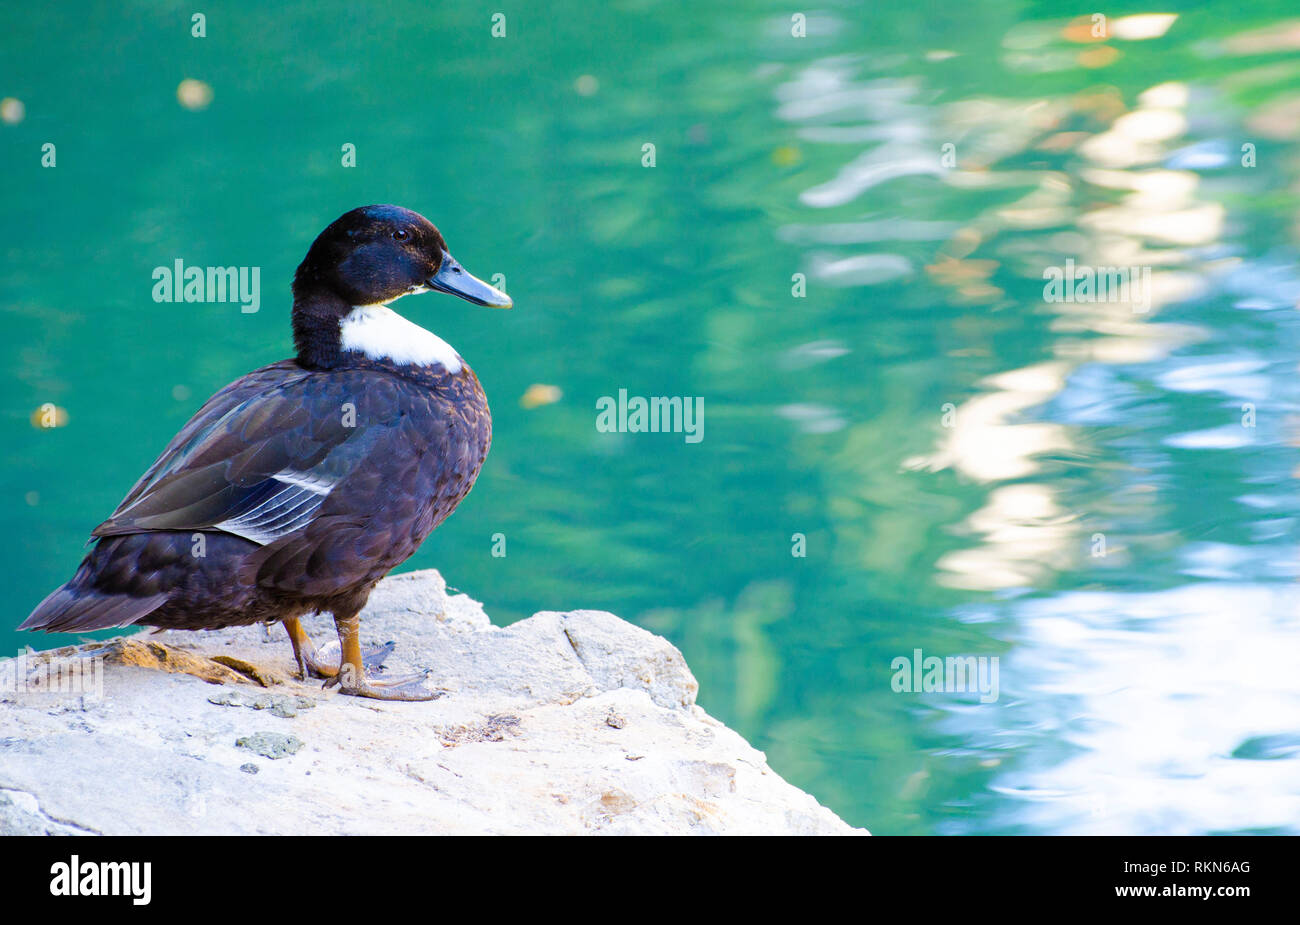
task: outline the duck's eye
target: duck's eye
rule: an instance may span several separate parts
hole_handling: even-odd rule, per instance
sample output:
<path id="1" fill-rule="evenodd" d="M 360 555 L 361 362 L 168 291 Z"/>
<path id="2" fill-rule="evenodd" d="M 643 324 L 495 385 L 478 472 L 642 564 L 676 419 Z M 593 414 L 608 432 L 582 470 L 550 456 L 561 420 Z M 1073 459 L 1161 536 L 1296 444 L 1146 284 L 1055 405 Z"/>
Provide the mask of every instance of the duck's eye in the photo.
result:
<path id="1" fill-rule="evenodd" d="M 392 232 L 393 239 L 400 241 L 406 241 L 410 236 L 409 230 L 399 229 Z"/>

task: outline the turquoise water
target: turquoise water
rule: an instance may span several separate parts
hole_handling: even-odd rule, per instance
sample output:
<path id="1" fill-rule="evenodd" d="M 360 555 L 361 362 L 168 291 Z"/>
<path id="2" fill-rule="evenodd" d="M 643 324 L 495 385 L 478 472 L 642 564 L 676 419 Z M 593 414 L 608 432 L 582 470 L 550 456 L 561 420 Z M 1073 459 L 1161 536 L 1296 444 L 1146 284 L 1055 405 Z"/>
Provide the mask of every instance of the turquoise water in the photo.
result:
<path id="1" fill-rule="evenodd" d="M 0 95 L 23 101 L 22 119 L 0 125 L 4 422 L 0 545 L 9 578 L 1 625 L 12 627 L 80 561 L 84 539 L 208 394 L 249 369 L 288 355 L 289 279 L 315 233 L 342 211 L 368 202 L 397 202 L 430 216 L 471 273 L 503 276 L 517 310 L 494 313 L 435 295 L 403 300 L 401 311 L 455 345 L 479 374 L 494 408 L 496 443 L 474 493 L 405 567 L 436 567 L 504 623 L 543 609 L 607 608 L 673 640 L 701 680 L 700 704 L 765 750 L 774 768 L 852 822 L 881 833 L 1284 832 L 1300 820 L 1300 632 L 1296 545 L 1300 168 L 1300 30 L 1289 2 L 1112 7 L 1104 41 L 1059 4 L 985 1 L 929 5 L 821 5 L 795 38 L 789 8 L 774 4 L 561 3 L 507 13 L 505 37 L 492 37 L 493 4 L 300 5 L 208 11 L 205 38 L 192 38 L 189 8 L 148 4 L 0 10 Z M 153 268 L 186 264 L 261 267 L 261 308 L 153 302 Z M 703 398 L 704 438 L 597 430 L 596 402 L 620 394 Z M 893 661 L 923 655 L 998 657 L 999 694 L 894 692 Z M 1144 303 L 1044 300 L 1044 269 L 1074 265 L 1149 268 Z M 207 106 L 182 107 L 177 86 L 188 78 L 211 88 Z M 66 411 L 64 427 L 34 427 L 32 416 L 47 401 Z M 560 400 L 527 408 L 520 400 L 535 384 L 559 388 Z M 5 648 L 46 641 L 4 630 Z M 1172 24 L 1131 15 L 1178 12 Z"/>

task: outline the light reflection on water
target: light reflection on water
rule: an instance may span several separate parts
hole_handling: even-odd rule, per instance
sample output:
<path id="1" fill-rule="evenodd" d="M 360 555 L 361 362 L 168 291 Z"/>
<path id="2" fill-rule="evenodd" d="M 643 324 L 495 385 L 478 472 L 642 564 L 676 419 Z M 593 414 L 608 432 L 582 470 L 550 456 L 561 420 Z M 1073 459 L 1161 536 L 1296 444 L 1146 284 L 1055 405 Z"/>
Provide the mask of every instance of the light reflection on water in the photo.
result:
<path id="1" fill-rule="evenodd" d="M 1300 694 L 1295 665 L 1300 646 L 1300 591 L 1289 584 L 1223 582 L 1193 582 L 1167 591 L 1147 593 L 1067 592 L 1017 607 L 1018 639 L 1001 666 L 1005 727 L 989 734 L 1028 752 L 1049 755 L 1067 747 L 1058 760 L 1032 759 L 997 777 L 991 789 L 1016 801 L 999 810 L 1007 825 L 1066 834 L 1114 834 L 1136 832 L 1179 834 L 1258 831 L 1293 828 L 1300 812 L 1294 741 Z M 1050 749 L 1034 747 L 1050 739 Z"/>
<path id="2" fill-rule="evenodd" d="M 984 501 L 954 526 L 964 541 L 933 562 L 938 584 L 1005 597 L 973 618 L 969 603 L 952 608 L 955 620 L 996 624 L 1003 642 L 1001 700 L 995 708 L 934 703 L 943 730 L 964 746 L 937 749 L 939 755 L 975 754 L 992 773 L 985 795 L 961 795 L 950 806 L 977 809 L 936 826 L 947 832 L 1172 833 L 1296 831 L 1300 814 L 1297 726 L 1300 716 L 1300 616 L 1292 494 L 1296 353 L 1293 236 L 1261 249 L 1258 204 L 1294 209 L 1295 197 L 1283 189 L 1297 162 L 1290 147 L 1270 171 L 1242 164 L 1241 140 L 1271 134 L 1296 137 L 1275 115 L 1297 98 L 1293 84 L 1251 116 L 1212 81 L 1162 79 L 1132 95 L 1100 82 L 1080 92 L 1036 96 L 1031 80 L 1006 97 L 885 71 L 867 57 L 845 53 L 807 63 L 775 90 L 777 116 L 796 125 L 803 144 L 839 147 L 842 166 L 800 193 L 806 210 L 838 210 L 821 224 L 805 211 L 780 236 L 805 248 L 811 278 L 836 286 L 872 286 L 913 276 L 919 247 L 936 249 L 924 268 L 932 283 L 969 312 L 1048 315 L 1032 362 L 1002 365 L 986 346 L 953 337 L 948 354 L 988 356 L 995 366 L 964 400 L 953 400 L 932 449 L 898 462 L 921 479 L 948 469 L 978 487 Z M 1078 68 L 1087 31 L 1075 25 L 1019 24 L 1006 35 L 1004 64 L 1029 75 Z M 1085 267 L 1149 267 L 1148 287 L 1109 301 L 1045 302 L 1042 271 L 1068 261 Z M 1221 39 L 1222 50 L 1295 50 L 1295 26 Z M 1163 35 L 1176 16 L 1121 19 L 1115 34 L 1138 41 Z M 1199 508 L 1195 499 L 1212 480 L 1219 503 Z"/>

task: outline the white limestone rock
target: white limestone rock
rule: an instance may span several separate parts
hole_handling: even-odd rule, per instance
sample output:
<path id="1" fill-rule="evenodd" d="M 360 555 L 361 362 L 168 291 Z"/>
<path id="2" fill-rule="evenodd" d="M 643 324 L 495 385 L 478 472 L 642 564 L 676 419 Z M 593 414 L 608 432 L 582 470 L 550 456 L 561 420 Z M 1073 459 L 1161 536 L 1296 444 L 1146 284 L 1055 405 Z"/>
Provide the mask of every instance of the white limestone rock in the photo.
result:
<path id="1" fill-rule="evenodd" d="M 441 575 L 432 570 L 390 577 L 379 584 L 361 621 L 365 643 L 397 642 L 386 674 L 430 668 L 429 684 L 445 696 L 424 703 L 390 703 L 349 697 L 294 678 L 290 646 L 280 627 L 136 635 L 109 651 L 101 696 L 27 691 L 0 692 L 0 834 L 570 834 L 861 834 L 772 771 L 761 752 L 695 705 L 698 684 L 675 646 L 611 614 L 595 611 L 543 612 L 506 628 L 492 626 L 481 605 L 462 594 L 448 595 Z M 334 636 L 326 616 L 306 623 L 319 645 Z M 85 660 L 106 647 L 91 643 L 59 656 Z M 31 674 L 44 659 L 34 658 L 23 670 Z M 251 672 L 269 687 L 243 677 Z"/>

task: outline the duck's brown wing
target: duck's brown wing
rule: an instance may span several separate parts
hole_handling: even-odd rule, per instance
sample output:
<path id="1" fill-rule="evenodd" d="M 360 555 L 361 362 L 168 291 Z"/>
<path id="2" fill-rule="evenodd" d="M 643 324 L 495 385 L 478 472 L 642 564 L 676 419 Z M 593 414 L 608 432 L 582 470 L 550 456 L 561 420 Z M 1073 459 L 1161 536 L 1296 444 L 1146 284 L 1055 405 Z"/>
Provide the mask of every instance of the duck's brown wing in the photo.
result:
<path id="1" fill-rule="evenodd" d="M 109 519 L 92 531 L 97 536 L 164 530 L 221 530 L 264 545 L 305 527 L 334 488 L 369 457 L 379 439 L 401 418 L 395 390 L 378 387 L 374 396 L 348 396 L 339 378 L 278 365 L 246 376 L 213 397 L 183 429 Z"/>
<path id="2" fill-rule="evenodd" d="M 213 397 L 174 440 L 109 519 L 94 530 L 96 537 L 151 531 L 223 531 L 265 547 L 247 558 L 245 581 L 305 596 L 326 596 L 378 578 L 407 557 L 470 488 L 485 454 L 490 425 L 485 404 L 458 402 L 454 391 L 421 387 L 402 378 L 359 369 L 313 372 L 279 364 L 246 376 Z"/>

